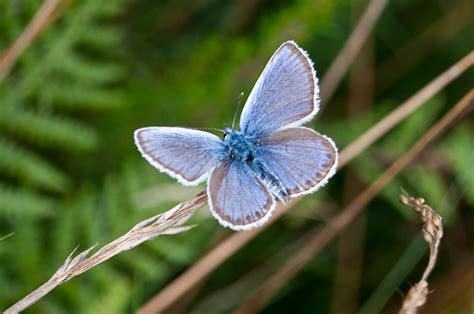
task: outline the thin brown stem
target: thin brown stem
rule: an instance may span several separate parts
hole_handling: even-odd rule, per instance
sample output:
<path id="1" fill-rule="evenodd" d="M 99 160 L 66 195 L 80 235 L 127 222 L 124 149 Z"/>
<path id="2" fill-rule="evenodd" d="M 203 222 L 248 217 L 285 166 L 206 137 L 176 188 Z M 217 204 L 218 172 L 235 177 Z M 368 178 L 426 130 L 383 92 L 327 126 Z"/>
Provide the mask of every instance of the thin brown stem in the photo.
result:
<path id="1" fill-rule="evenodd" d="M 270 220 L 260 228 L 251 230 L 247 232 L 235 233 L 229 237 L 204 256 L 183 273 L 179 276 L 139 309 L 138 313 L 153 313 L 160 312 L 167 308 L 178 300 L 195 285 L 206 277 L 215 269 L 241 248 L 271 225 L 275 221 L 297 203 L 300 199 L 294 199 L 286 205 L 279 205 Z M 404 110 L 396 109 L 387 116 L 383 121 L 389 122 L 379 123 L 355 140 L 356 145 L 350 145 L 352 152 L 347 148 L 341 151 L 339 161 L 338 169 L 340 169 L 405 118 L 413 111 L 411 107 L 419 108 L 428 98 L 427 95 L 433 95 L 441 89 L 441 83 L 433 84 L 433 82 L 444 81 L 442 87 L 463 73 L 471 65 L 474 58 L 474 52 L 464 58 L 447 71 L 443 73 L 432 82 L 426 86 L 418 93 L 399 107 L 404 106 Z M 423 90 L 423 97 L 420 96 L 414 97 L 422 92 Z M 456 75 L 453 74 L 454 70 Z"/>
<path id="2" fill-rule="evenodd" d="M 343 313 L 350 314 L 357 312 L 359 286 L 361 282 L 364 253 L 363 248 L 364 244 L 366 219 L 364 215 L 360 215 L 340 236 L 337 243 L 337 258 L 332 289 L 331 308 L 331 313 Z M 348 96 L 346 108 L 348 117 L 357 116 L 368 112 L 373 104 L 375 80 L 374 71 L 374 47 L 372 37 L 374 36 L 369 35 L 358 56 L 354 61 L 349 73 Z M 365 185 L 357 175 L 351 169 L 347 169 L 343 176 L 343 187 L 342 198 L 343 204 L 347 204 L 364 189 Z M 360 17 L 362 6 L 366 6 L 367 0 L 354 0 L 352 3 L 352 11 L 354 25 Z"/>
<path id="3" fill-rule="evenodd" d="M 432 97 L 449 83 L 459 76 L 474 64 L 474 52 L 471 52 L 423 88 L 398 107 L 388 115 L 360 137 L 349 145 L 344 151 L 345 153 L 345 159 L 340 161 L 343 165 L 345 160 L 351 160 L 384 134 L 391 129 L 407 116 L 423 105 L 426 101 Z"/>
<path id="4" fill-rule="evenodd" d="M 433 52 L 438 50 L 441 46 L 453 37 L 468 24 L 472 20 L 473 2 L 466 0 L 457 4 L 442 16 L 426 28 L 426 30 L 417 36 L 387 58 L 378 65 L 376 70 L 377 84 L 377 93 L 380 94 L 398 80 L 421 61 L 428 58 Z"/>
<path id="5" fill-rule="evenodd" d="M 337 56 L 331 65 L 321 82 L 321 99 L 324 104 L 328 103 L 340 82 L 369 36 L 387 3 L 387 0 L 372 0 L 357 24 L 354 30 Z"/>
<path id="6" fill-rule="evenodd" d="M 7 50 L 0 57 L 0 82 L 6 77 L 17 60 L 25 50 L 39 35 L 58 15 L 54 14 L 61 4 L 61 0 L 45 0 L 33 18 L 23 32 Z"/>
<path id="7" fill-rule="evenodd" d="M 472 90 L 459 101 L 459 102 L 434 125 L 404 154 L 393 163 L 369 188 L 365 190 L 347 206 L 319 233 L 312 238 L 291 257 L 287 263 L 266 281 L 262 285 L 260 291 L 238 309 L 235 313 L 243 313 L 256 312 L 264 305 L 301 270 L 302 267 L 317 254 L 342 230 L 360 214 L 368 203 L 405 167 L 429 144 L 442 134 L 456 119 L 465 114 L 467 110 L 472 110 L 474 105 L 474 91 Z"/>

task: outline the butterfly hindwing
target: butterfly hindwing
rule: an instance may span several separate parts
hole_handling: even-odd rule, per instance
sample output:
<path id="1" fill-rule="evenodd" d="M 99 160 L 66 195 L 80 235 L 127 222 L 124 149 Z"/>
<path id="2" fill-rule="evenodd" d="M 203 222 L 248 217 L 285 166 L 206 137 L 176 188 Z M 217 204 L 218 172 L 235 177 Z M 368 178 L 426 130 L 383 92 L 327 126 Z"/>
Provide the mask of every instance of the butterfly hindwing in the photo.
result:
<path id="1" fill-rule="evenodd" d="M 222 140 L 213 134 L 201 131 L 176 127 L 149 127 L 139 129 L 135 131 L 135 142 L 140 152 L 153 166 L 161 171 L 166 173 L 175 178 L 181 183 L 185 185 L 194 185 L 204 181 L 207 177 L 208 172 L 222 160 L 224 147 Z"/>
<path id="2" fill-rule="evenodd" d="M 240 127 L 243 132 L 250 135 L 259 135 L 275 131 L 283 127 L 298 126 L 310 120 L 317 112 L 319 108 L 319 88 L 312 62 L 304 51 L 293 42 L 289 41 L 281 45 L 273 55 L 256 83 L 247 100 L 241 116 Z"/>
<path id="3" fill-rule="evenodd" d="M 275 205 L 274 200 L 261 181 L 258 180 L 250 171 L 247 165 L 234 160 L 227 160 L 224 161 L 211 172 L 208 183 L 208 193 L 210 208 L 213 214 L 223 226 L 229 227 L 235 230 L 247 230 L 254 227 L 259 226 L 268 220 Z"/>
<path id="4" fill-rule="evenodd" d="M 322 135 L 311 129 L 302 127 L 284 129 L 270 134 L 262 138 L 261 143 L 258 149 L 258 157 L 281 182 L 287 190 L 288 194 L 292 197 L 313 192 L 325 184 L 330 177 L 334 174 L 336 169 L 338 156 L 336 147 L 330 139 Z"/>

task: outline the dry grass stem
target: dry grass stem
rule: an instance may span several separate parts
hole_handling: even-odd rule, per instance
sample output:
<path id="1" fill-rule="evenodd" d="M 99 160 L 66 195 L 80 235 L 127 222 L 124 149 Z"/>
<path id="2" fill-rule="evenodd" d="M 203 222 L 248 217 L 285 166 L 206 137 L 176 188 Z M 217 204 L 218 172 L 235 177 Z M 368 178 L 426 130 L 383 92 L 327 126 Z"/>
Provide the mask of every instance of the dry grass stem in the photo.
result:
<path id="1" fill-rule="evenodd" d="M 45 0 L 33 18 L 23 32 L 16 40 L 6 51 L 6 52 L 0 55 L 0 82 L 5 78 L 19 57 L 41 32 L 58 16 L 55 12 L 60 7 L 62 0 Z"/>
<path id="2" fill-rule="evenodd" d="M 108 260 L 114 256 L 122 252 L 133 248 L 160 235 L 181 233 L 192 228 L 194 226 L 182 226 L 193 214 L 197 209 L 207 204 L 207 191 L 201 191 L 191 199 L 178 205 L 171 209 L 163 213 L 147 219 L 137 224 L 125 234 L 103 247 L 90 257 L 87 257 L 88 253 L 94 248 L 90 248 L 82 252 L 73 258 L 73 253 L 68 257 L 64 263 L 47 282 L 5 311 L 6 314 L 18 313 L 33 304 L 59 285 L 81 274 L 95 266 Z"/>
<path id="3" fill-rule="evenodd" d="M 308 232 L 296 239 L 259 265 L 225 287 L 222 287 L 204 299 L 199 301 L 197 305 L 193 307 L 192 312 L 197 313 L 227 313 L 233 308 L 239 305 L 241 302 L 255 293 L 258 288 L 260 283 L 273 274 L 283 263 L 286 259 L 297 251 L 297 249 L 306 243 L 314 233 Z M 172 307 L 167 310 L 172 313 L 176 308 Z"/>
<path id="4" fill-rule="evenodd" d="M 388 1 L 386 0 L 372 0 L 360 19 L 347 41 L 331 65 L 321 82 L 321 100 L 325 105 L 330 100 L 340 82 L 364 44 L 367 40 Z"/>
<path id="5" fill-rule="evenodd" d="M 352 160 L 355 156 L 359 154 L 389 130 L 391 129 L 410 114 L 420 107 L 449 83 L 459 76 L 474 64 L 474 52 L 470 52 L 470 53 L 437 77 L 407 100 L 388 115 L 372 127 L 360 137 L 349 145 L 344 151 L 347 155 L 347 160 Z"/>
<path id="6" fill-rule="evenodd" d="M 341 231 L 355 218 L 360 214 L 368 203 L 406 166 L 429 144 L 433 141 L 447 129 L 451 123 L 468 111 L 473 109 L 474 101 L 474 91 L 471 90 L 467 95 L 462 98 L 459 102 L 434 125 L 404 154 L 400 157 L 367 189 L 362 192 L 347 206 L 342 210 L 340 214 L 325 226 L 323 230 L 312 238 L 293 255 L 284 266 L 263 283 L 261 289 L 247 302 L 242 305 L 235 313 L 249 313 L 256 312 L 264 305 L 300 271 L 305 264 L 313 258 L 319 252 Z M 421 289 L 423 285 L 418 288 Z"/>
<path id="7" fill-rule="evenodd" d="M 334 272 L 330 308 L 330 313 L 355 313 L 358 305 L 358 297 L 362 278 L 364 259 L 364 243 L 366 231 L 366 216 L 361 214 L 340 236 L 337 245 L 337 259 Z M 352 64 L 348 78 L 346 110 L 347 117 L 359 116 L 372 111 L 374 103 L 374 93 L 376 84 L 375 67 L 375 55 L 373 35 L 369 35 L 365 43 Z M 363 190 L 364 185 L 352 169 L 348 169 L 342 176 L 342 203 L 347 204 Z M 360 17 L 362 6 L 366 6 L 367 0 L 352 0 L 351 14 L 354 26 Z M 331 220 L 330 218 L 324 224 Z"/>
<path id="8" fill-rule="evenodd" d="M 139 310 L 139 313 L 153 313 L 162 311 L 181 298 L 189 290 L 225 261 L 242 247 L 262 232 L 281 216 L 297 203 L 299 199 L 295 199 L 286 205 L 279 205 L 275 211 L 272 218 L 262 227 L 245 232 L 233 234 L 191 266 L 191 267 L 169 284 L 149 301 Z M 409 107 L 419 108 L 428 99 L 427 95 L 433 95 L 448 83 L 460 75 L 472 65 L 474 60 L 474 53 L 471 53 L 458 62 L 447 71 L 443 73 L 430 83 L 414 96 L 393 111 L 383 119 L 384 123 L 378 123 L 363 134 L 352 143 L 349 147 L 342 150 L 340 154 L 338 169 L 343 167 L 397 124 L 415 110 Z M 404 105 L 403 111 L 398 109 Z M 417 97 L 422 91 L 423 97 L 419 96 Z"/>
<path id="9" fill-rule="evenodd" d="M 412 68 L 421 62 L 425 58 L 438 49 L 449 40 L 470 23 L 472 19 L 473 2 L 466 0 L 455 5 L 446 13 L 438 19 L 423 32 L 391 55 L 378 66 L 376 70 L 377 84 L 377 92 L 381 93 L 394 83 L 398 81 L 402 75 L 408 72 Z"/>
<path id="10" fill-rule="evenodd" d="M 400 198 L 400 202 L 412 208 L 420 217 L 423 223 L 423 234 L 425 241 L 429 244 L 430 250 L 429 262 L 422 276 L 421 280 L 410 289 L 403 302 L 400 314 L 416 314 L 419 308 L 426 303 L 428 292 L 428 284 L 427 279 L 435 265 L 437 259 L 440 241 L 443 235 L 442 217 L 426 204 L 424 198 L 415 198 L 402 191 Z"/>

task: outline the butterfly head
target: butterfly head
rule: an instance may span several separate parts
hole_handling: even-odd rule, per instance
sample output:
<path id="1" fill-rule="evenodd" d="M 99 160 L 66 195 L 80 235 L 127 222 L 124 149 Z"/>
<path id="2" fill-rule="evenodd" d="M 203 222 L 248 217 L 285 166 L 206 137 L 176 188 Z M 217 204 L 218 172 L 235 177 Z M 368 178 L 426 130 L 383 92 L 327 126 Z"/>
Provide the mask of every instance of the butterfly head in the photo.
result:
<path id="1" fill-rule="evenodd" d="M 225 122 L 223 130 L 224 136 L 224 138 L 225 140 L 227 136 L 232 133 L 236 131 L 233 130 L 233 128 L 229 128 Z"/>

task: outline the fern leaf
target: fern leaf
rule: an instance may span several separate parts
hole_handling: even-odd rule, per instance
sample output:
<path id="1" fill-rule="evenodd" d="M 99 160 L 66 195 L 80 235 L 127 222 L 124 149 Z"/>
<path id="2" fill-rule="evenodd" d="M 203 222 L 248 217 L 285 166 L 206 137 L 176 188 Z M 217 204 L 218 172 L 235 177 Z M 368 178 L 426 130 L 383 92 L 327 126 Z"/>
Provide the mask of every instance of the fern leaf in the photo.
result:
<path id="1" fill-rule="evenodd" d="M 70 182 L 68 176 L 62 171 L 35 153 L 4 139 L 0 138 L 0 166 L 0 170 L 19 180 L 27 185 L 32 185 L 38 188 L 44 188 L 56 192 L 63 192 L 69 189 Z"/>
<path id="2" fill-rule="evenodd" d="M 119 108 L 123 103 L 123 97 L 121 93 L 91 86 L 86 86 L 70 82 L 72 83 L 57 83 L 45 89 L 39 97 L 47 99 L 54 107 L 74 111 L 96 111 L 106 111 Z"/>
<path id="3" fill-rule="evenodd" d="M 125 76 L 124 68 L 120 65 L 115 63 L 99 62 L 90 60 L 82 55 L 72 51 L 68 58 L 61 61 L 61 72 L 63 72 L 67 75 L 81 82 L 88 82 L 88 84 L 98 84 L 113 83 L 121 79 Z"/>
<path id="4" fill-rule="evenodd" d="M 36 113 L 31 110 L 25 110 L 18 109 L 14 110 L 4 111 L 0 116 L 0 129 L 2 129 L 27 140 L 37 145 L 41 145 L 75 151 L 88 151 L 94 149 L 98 143 L 98 137 L 95 131 L 91 128 L 83 124 L 64 117 L 40 113 Z"/>
<path id="5" fill-rule="evenodd" d="M 0 216 L 5 217 L 12 217 L 20 215 L 23 217 L 29 217 L 36 218 L 48 216 L 52 215 L 52 210 L 56 203 L 55 199 L 24 189 L 20 189 L 4 186 L 6 185 L 0 185 Z"/>
<path id="6" fill-rule="evenodd" d="M 108 26 L 103 26 L 95 28 L 93 32 L 85 32 L 81 34 L 81 41 L 88 46 L 94 47 L 98 50 L 106 51 L 110 49 L 111 46 L 115 46 L 119 44 L 121 38 L 121 34 L 120 30 L 116 27 Z"/>

